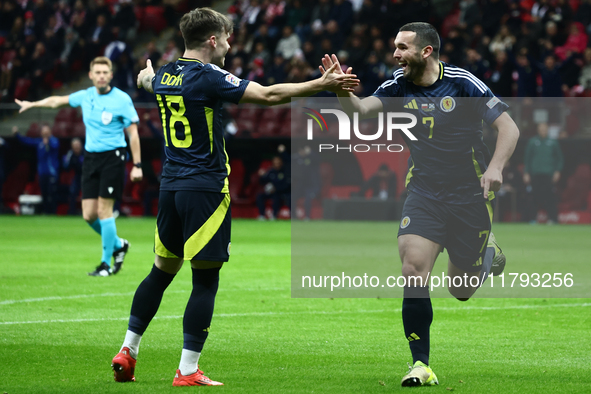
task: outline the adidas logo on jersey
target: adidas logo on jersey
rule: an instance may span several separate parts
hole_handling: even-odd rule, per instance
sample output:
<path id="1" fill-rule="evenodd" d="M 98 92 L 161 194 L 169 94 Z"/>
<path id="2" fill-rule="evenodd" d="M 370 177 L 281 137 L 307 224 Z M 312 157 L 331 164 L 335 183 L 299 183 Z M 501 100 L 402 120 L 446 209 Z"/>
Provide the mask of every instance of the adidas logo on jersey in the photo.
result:
<path id="1" fill-rule="evenodd" d="M 404 108 L 411 109 L 418 109 L 418 107 L 414 98 L 412 101 L 405 105 L 404 104 Z"/>

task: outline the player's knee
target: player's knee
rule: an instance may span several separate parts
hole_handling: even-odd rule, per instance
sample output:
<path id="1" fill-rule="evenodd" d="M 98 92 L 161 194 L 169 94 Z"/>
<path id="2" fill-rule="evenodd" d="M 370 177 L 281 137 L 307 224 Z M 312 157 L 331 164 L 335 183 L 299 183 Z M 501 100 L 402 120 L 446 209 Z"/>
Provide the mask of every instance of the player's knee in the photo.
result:
<path id="1" fill-rule="evenodd" d="M 98 218 L 98 215 L 94 212 L 83 212 L 83 218 L 87 223 L 91 223 L 95 222 Z"/>
<path id="2" fill-rule="evenodd" d="M 461 288 L 457 288 L 452 286 L 447 288 L 450 294 L 458 300 L 463 302 L 468 301 L 471 297 L 473 293 L 471 289 Z"/>
<path id="3" fill-rule="evenodd" d="M 412 280 L 417 281 L 421 284 L 416 284 L 419 286 L 424 286 L 424 283 L 428 274 L 425 270 L 425 263 L 409 260 L 403 262 L 402 269 L 402 276 L 406 278 L 409 282 Z"/>

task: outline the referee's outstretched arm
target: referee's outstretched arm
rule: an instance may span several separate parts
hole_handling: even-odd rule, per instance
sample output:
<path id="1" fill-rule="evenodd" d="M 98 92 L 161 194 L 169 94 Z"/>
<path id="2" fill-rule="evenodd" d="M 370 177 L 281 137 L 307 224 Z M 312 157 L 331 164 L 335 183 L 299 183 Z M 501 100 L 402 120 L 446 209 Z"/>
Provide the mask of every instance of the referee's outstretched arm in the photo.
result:
<path id="1" fill-rule="evenodd" d="M 39 101 L 31 102 L 22 100 L 15 99 L 15 103 L 20 106 L 19 113 L 21 113 L 31 108 L 36 107 L 57 108 L 61 106 L 68 105 L 69 103 L 69 95 L 67 96 L 51 96 Z"/>

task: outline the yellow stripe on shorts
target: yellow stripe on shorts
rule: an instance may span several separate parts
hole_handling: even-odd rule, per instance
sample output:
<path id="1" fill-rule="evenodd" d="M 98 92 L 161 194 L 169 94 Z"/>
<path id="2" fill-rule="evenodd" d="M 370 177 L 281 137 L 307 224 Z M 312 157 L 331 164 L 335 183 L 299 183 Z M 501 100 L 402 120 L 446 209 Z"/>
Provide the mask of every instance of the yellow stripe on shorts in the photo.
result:
<path id="1" fill-rule="evenodd" d="M 155 251 L 156 255 L 157 255 L 164 258 L 179 258 L 175 254 L 169 251 L 163 244 L 159 236 L 158 228 L 156 226 L 155 233 Z"/>
<path id="2" fill-rule="evenodd" d="M 223 200 L 213 214 L 209 218 L 186 242 L 184 246 L 184 255 L 185 260 L 190 260 L 194 258 L 212 238 L 218 230 L 223 222 L 230 205 L 230 195 L 226 194 Z"/>

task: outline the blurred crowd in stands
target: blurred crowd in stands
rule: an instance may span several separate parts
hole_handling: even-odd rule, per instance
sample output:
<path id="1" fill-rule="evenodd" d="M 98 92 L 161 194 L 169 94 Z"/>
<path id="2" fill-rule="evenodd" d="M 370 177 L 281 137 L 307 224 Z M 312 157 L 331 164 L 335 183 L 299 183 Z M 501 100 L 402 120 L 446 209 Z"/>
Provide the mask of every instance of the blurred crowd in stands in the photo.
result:
<path id="1" fill-rule="evenodd" d="M 269 84 L 279 82 L 296 82 L 316 77 L 321 56 L 327 53 L 337 53 L 344 69 L 350 65 L 363 82 L 357 91 L 361 96 L 370 95 L 397 67 L 392 57 L 395 35 L 403 24 L 413 21 L 430 22 L 437 27 L 442 39 L 441 60 L 466 68 L 489 85 L 499 97 L 551 97 L 581 95 L 591 86 L 591 50 L 588 46 L 588 34 L 591 30 L 591 0 L 525 0 L 517 1 L 495 0 L 462 0 L 458 2 L 438 2 L 434 0 L 399 0 L 393 1 L 371 0 L 323 0 L 317 1 L 295 0 L 248 0 L 235 2 L 228 10 L 236 25 L 233 46 L 226 63 L 229 70 L 242 77 Z"/>
<path id="2" fill-rule="evenodd" d="M 487 83 L 496 94 L 503 97 L 547 97 L 587 95 L 591 87 L 591 49 L 587 38 L 591 28 L 591 0 L 463 0 L 459 1 L 433 0 L 238 0 L 226 10 L 236 25 L 231 48 L 226 60 L 226 68 L 238 76 L 266 84 L 303 81 L 317 76 L 321 56 L 326 53 L 337 53 L 343 66 L 351 66 L 364 83 L 357 89 L 360 95 L 370 95 L 397 67 L 392 57 L 395 36 L 400 26 L 411 21 L 427 21 L 437 26 L 442 38 L 441 60 L 466 68 Z M 90 59 L 103 53 L 111 58 L 116 66 L 114 85 L 136 95 L 137 101 L 148 101 L 148 97 L 136 93 L 135 74 L 149 57 L 156 66 L 174 60 L 182 53 L 183 43 L 177 26 L 180 15 L 193 7 L 209 5 L 208 1 L 190 2 L 186 0 L 145 0 L 133 2 L 129 0 L 1 0 L 0 5 L 0 40 L 1 62 L 0 93 L 3 101 L 10 102 L 13 97 L 37 99 L 85 72 Z M 133 46 L 140 36 L 137 31 L 149 30 L 158 34 L 168 27 L 173 29 L 172 39 L 160 45 L 161 53 L 153 40 L 147 44 L 144 51 L 134 56 Z"/>
<path id="3" fill-rule="evenodd" d="M 158 34 L 167 26 L 176 27 L 180 16 L 193 7 L 210 5 L 210 1 L 156 0 L 89 0 L 1 0 L 0 5 L 0 102 L 11 102 L 15 98 L 36 100 L 49 94 L 63 85 L 74 81 L 86 73 L 91 59 L 104 54 L 112 60 L 115 66 L 114 85 L 127 92 L 136 93 L 135 76 L 148 57 L 155 60 L 154 64 L 161 64 L 175 59 L 183 46 L 173 42 L 163 54 L 158 53 L 153 42 L 147 45 L 144 53 L 134 60 L 133 46 L 142 39 L 138 33 L 149 31 Z"/>

